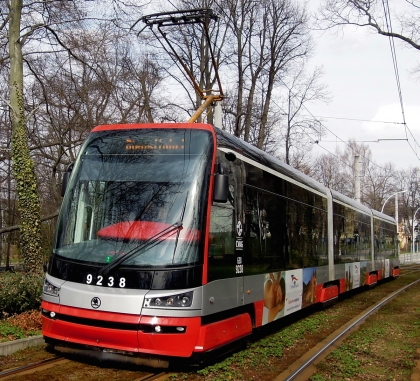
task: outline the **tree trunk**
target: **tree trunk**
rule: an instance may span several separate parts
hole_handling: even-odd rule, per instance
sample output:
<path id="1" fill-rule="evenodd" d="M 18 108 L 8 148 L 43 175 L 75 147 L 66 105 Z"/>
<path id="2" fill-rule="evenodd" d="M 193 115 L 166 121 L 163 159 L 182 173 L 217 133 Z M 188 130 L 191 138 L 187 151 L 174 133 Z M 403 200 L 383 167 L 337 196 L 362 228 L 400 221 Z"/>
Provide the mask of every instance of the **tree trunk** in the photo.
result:
<path id="1" fill-rule="evenodd" d="M 40 207 L 34 164 L 30 156 L 26 126 L 23 95 L 23 72 L 22 45 L 20 37 L 20 28 L 22 5 L 22 0 L 12 0 L 10 5 L 9 34 L 10 74 L 9 80 L 10 92 L 10 110 L 12 125 L 12 152 L 13 170 L 18 200 L 18 208 L 21 223 L 20 234 L 20 251 L 23 259 L 25 271 L 29 273 L 40 273 L 42 269 L 41 240 Z"/>

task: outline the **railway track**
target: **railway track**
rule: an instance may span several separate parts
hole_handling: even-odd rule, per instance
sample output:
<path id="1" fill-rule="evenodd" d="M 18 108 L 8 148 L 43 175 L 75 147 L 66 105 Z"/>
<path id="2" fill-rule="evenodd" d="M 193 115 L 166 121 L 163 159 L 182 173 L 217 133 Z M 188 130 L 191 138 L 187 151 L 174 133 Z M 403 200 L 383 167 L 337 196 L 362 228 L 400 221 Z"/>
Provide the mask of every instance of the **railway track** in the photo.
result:
<path id="1" fill-rule="evenodd" d="M 58 366 L 61 364 L 67 363 L 71 360 L 64 359 L 63 357 L 53 357 L 51 358 L 32 363 L 22 366 L 15 368 L 10 369 L 0 372 L 0 379 L 5 380 L 18 375 L 26 375 L 30 374 L 53 367 Z"/>
<path id="2" fill-rule="evenodd" d="M 407 275 L 412 273 L 419 272 L 420 270 L 420 264 L 412 264 L 414 265 L 410 265 L 404 266 L 404 272 L 401 276 Z"/>
<path id="3" fill-rule="evenodd" d="M 405 286 L 386 297 L 367 309 L 338 329 L 317 345 L 296 361 L 274 379 L 274 381 L 307 381 L 312 374 L 316 371 L 316 364 L 324 359 L 335 349 L 341 345 L 341 344 L 350 333 L 358 329 L 361 324 L 370 316 L 397 296 L 411 287 L 419 283 L 419 279 Z M 406 267 L 402 276 L 410 274 L 414 272 L 420 272 L 420 265 Z"/>
<path id="4" fill-rule="evenodd" d="M 54 357 L 15 368 L 10 369 L 0 372 L 0 380 L 6 380 L 12 378 L 21 377 L 26 379 L 24 380 L 32 379 L 36 379 L 37 377 L 35 374 L 46 370 L 51 368 L 60 366 L 71 362 L 71 360 L 56 356 Z M 148 372 L 138 372 L 142 374 L 137 377 L 132 378 L 132 381 L 162 381 L 166 379 L 167 373 L 165 372 L 152 373 Z"/>

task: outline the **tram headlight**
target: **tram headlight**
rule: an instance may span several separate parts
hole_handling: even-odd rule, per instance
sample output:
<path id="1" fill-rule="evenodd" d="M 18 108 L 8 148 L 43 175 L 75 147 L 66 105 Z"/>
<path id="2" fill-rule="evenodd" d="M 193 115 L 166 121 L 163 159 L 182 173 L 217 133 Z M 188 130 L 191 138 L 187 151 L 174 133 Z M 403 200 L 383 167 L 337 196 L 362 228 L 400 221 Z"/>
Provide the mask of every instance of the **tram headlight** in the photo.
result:
<path id="1" fill-rule="evenodd" d="M 57 287 L 52 284 L 46 279 L 45 278 L 43 288 L 43 292 L 49 295 L 55 296 L 59 296 L 60 287 Z"/>
<path id="2" fill-rule="evenodd" d="M 162 303 L 162 302 L 160 298 L 156 298 L 155 297 L 154 302 L 156 306 L 160 306 Z"/>
<path id="3" fill-rule="evenodd" d="M 193 291 L 188 292 L 175 295 L 165 296 L 161 296 L 154 298 L 145 298 L 143 306 L 146 307 L 185 307 L 189 307 L 192 305 L 193 295 Z"/>

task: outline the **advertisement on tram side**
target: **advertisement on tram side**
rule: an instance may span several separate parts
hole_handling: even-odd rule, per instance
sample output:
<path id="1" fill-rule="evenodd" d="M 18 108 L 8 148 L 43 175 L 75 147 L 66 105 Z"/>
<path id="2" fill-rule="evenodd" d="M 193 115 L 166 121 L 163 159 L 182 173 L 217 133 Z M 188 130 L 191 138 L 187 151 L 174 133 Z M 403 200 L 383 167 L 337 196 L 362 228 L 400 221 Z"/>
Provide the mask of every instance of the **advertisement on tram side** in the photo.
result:
<path id="1" fill-rule="evenodd" d="M 360 262 L 356 262 L 354 263 L 346 263 L 345 266 L 345 275 L 346 287 L 346 291 L 356 288 L 360 287 Z"/>
<path id="2" fill-rule="evenodd" d="M 315 302 L 316 288 L 316 267 L 310 267 L 312 268 L 297 269 L 266 274 L 264 282 L 264 304 L 262 320 L 262 324 L 266 324 L 299 310 Z"/>

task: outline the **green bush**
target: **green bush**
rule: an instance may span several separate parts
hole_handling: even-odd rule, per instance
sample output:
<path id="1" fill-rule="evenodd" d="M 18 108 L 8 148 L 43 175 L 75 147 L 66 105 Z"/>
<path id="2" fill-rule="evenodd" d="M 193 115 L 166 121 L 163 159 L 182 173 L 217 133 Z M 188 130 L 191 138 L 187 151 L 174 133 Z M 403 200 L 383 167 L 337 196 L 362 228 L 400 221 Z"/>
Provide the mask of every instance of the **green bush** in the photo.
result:
<path id="1" fill-rule="evenodd" d="M 0 274 L 0 310 L 3 314 L 0 318 L 6 317 L 10 315 L 20 313 L 39 308 L 41 304 L 44 275 L 29 275 L 25 273 L 15 272 L 5 272 Z"/>

